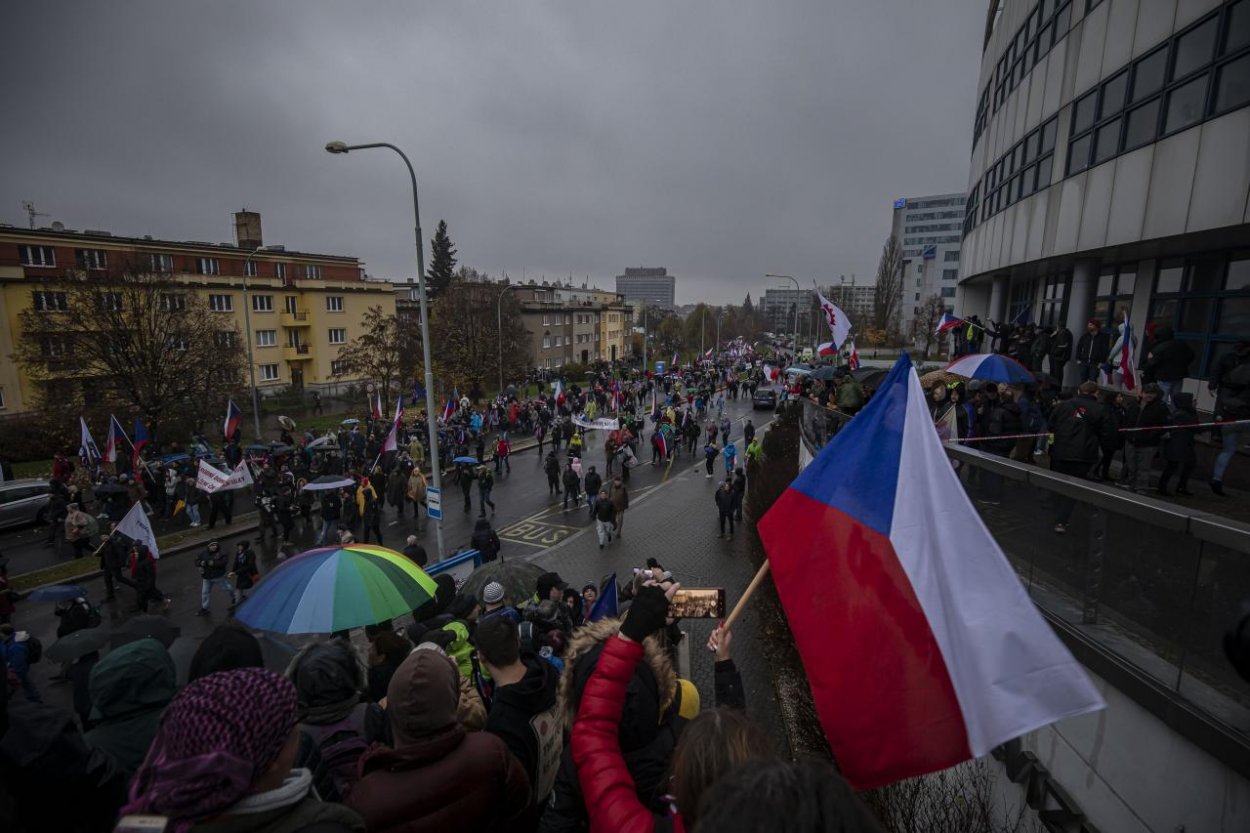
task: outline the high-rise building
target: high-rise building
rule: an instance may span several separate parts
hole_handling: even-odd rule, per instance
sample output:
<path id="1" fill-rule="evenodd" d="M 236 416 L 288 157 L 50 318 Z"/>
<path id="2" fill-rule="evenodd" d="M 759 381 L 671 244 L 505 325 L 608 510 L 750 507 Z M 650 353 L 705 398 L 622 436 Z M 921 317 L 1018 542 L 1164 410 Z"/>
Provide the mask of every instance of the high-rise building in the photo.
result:
<path id="1" fill-rule="evenodd" d="M 1137 362 L 1146 356 L 1143 342 L 1166 325 L 1193 353 L 1183 384 L 1204 411 L 1215 407 L 1208 385 L 1220 360 L 1250 334 L 1250 20 L 1250 1 L 1114 0 L 1049 3 L 1002 0 L 992 21 L 982 61 L 963 245 L 959 311 L 995 321 L 1030 321 L 1044 325 L 1066 324 L 1078 340 L 1091 320 L 1111 331 L 1128 314 L 1138 339 Z M 1063 381 L 1078 382 L 1079 368 L 1070 362 Z"/>
<path id="2" fill-rule="evenodd" d="M 627 302 L 641 302 L 666 309 L 673 309 L 675 302 L 675 277 L 668 274 L 666 268 L 640 268 L 625 268 L 625 274 L 616 277 L 616 292 L 624 297 Z"/>
<path id="3" fill-rule="evenodd" d="M 893 207 L 892 233 L 902 247 L 904 260 L 900 328 L 906 340 L 914 338 L 915 319 L 924 303 L 934 295 L 942 297 L 949 312 L 953 311 L 959 277 L 961 234 L 966 201 L 963 193 L 895 199 Z"/>

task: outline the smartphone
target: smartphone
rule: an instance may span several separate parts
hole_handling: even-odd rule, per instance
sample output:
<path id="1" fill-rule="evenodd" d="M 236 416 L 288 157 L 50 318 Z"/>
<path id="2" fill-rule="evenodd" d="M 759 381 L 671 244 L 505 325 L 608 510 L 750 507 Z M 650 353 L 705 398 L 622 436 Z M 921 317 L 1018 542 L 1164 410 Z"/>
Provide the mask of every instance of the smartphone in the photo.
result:
<path id="1" fill-rule="evenodd" d="M 163 816 L 149 815 L 128 815 L 120 818 L 112 833 L 162 833 L 166 830 L 168 823 L 168 818 Z"/>
<path id="2" fill-rule="evenodd" d="M 676 618 L 723 618 L 725 614 L 725 588 L 679 588 L 669 603 L 669 616 Z"/>

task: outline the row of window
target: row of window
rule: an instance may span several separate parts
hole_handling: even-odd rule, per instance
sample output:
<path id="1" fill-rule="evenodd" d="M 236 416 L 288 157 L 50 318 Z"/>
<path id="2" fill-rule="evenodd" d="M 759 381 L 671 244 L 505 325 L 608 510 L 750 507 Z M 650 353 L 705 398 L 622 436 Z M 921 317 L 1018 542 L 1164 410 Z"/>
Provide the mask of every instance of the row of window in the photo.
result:
<path id="1" fill-rule="evenodd" d="M 32 292 L 32 306 L 35 311 L 51 312 L 68 310 L 67 292 L 38 290 Z M 160 300 L 161 309 L 168 312 L 186 310 L 186 294 L 162 293 Z M 224 294 L 209 294 L 208 299 L 209 310 L 219 312 L 233 312 L 233 296 Z M 123 307 L 122 294 L 114 292 L 100 292 L 98 296 L 101 306 L 111 311 L 121 311 Z M 256 312 L 273 312 L 273 295 L 252 295 L 252 310 Z M 344 296 L 326 296 L 326 312 L 344 312 Z M 299 315 L 297 296 L 285 296 L 285 312 L 294 315 Z"/>
<path id="2" fill-rule="evenodd" d="M 996 112 L 1033 67 L 1068 33 L 1072 18 L 1072 0 L 1041 0 L 1005 48 L 996 65 L 994 75 L 987 83 L 979 99 L 974 123 L 973 142 L 974 147 L 985 128 L 991 114 Z"/>
<path id="3" fill-rule="evenodd" d="M 960 227 L 958 223 L 940 223 L 936 224 L 910 225 L 904 227 L 904 234 L 920 234 L 932 232 L 942 232 L 956 230 Z"/>
<path id="4" fill-rule="evenodd" d="M 922 200 L 910 201 L 906 201 L 903 206 L 910 210 L 917 210 L 935 208 L 958 207 L 963 206 L 965 199 L 963 196 L 954 197 Z"/>
<path id="5" fill-rule="evenodd" d="M 936 211 L 912 212 L 912 206 L 908 206 L 909 211 L 905 219 L 906 222 L 917 222 L 941 219 L 959 219 L 963 217 L 963 211 Z"/>
<path id="6" fill-rule="evenodd" d="M 56 268 L 55 250 L 52 246 L 30 245 L 19 245 L 19 260 L 22 266 L 42 268 Z M 105 250 L 93 249 L 75 249 L 75 266 L 81 270 L 106 270 L 108 265 L 108 254 Z M 175 269 L 173 255 L 161 253 L 149 253 L 147 257 L 148 269 L 153 272 L 171 272 Z M 222 274 L 220 259 L 215 257 L 201 257 L 195 259 L 195 270 L 199 275 L 214 276 Z M 319 265 L 303 264 L 302 269 L 304 279 L 321 279 L 321 269 Z M 258 274 L 258 262 L 249 258 L 244 263 L 244 275 L 255 278 Z M 287 278 L 287 263 L 275 262 L 273 266 L 273 277 L 283 280 Z"/>
<path id="7" fill-rule="evenodd" d="M 1241 0 L 1207 16 L 1077 99 L 1073 107 L 1066 174 L 1071 175 L 1211 118 L 1250 104 L 1250 0 Z"/>
<path id="8" fill-rule="evenodd" d="M 277 331 L 272 329 L 255 330 L 255 343 L 257 347 L 277 347 Z M 343 345 L 347 343 L 346 328 L 328 328 L 328 343 L 332 345 Z M 288 346 L 293 347 L 301 346 L 294 331 L 290 331 Z"/>

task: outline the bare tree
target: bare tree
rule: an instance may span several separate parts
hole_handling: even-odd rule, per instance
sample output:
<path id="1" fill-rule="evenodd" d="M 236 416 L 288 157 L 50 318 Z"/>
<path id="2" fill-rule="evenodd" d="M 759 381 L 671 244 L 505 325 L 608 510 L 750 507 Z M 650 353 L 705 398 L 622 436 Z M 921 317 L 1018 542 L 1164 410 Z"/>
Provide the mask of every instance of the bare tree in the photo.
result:
<path id="1" fill-rule="evenodd" d="M 935 344 L 940 346 L 946 334 L 936 335 L 935 331 L 946 310 L 945 300 L 937 293 L 924 300 L 915 319 L 916 337 L 918 341 L 922 340 L 924 345 L 924 357 L 928 358 L 930 347 Z"/>
<path id="2" fill-rule="evenodd" d="M 60 420 L 82 413 L 101 415 L 111 412 L 137 413 L 153 436 L 187 434 L 201 426 L 204 412 L 223 408 L 227 398 L 240 390 L 245 365 L 240 335 L 231 318 L 229 326 L 207 309 L 204 297 L 166 275 L 124 265 L 120 271 L 107 274 L 70 272 L 46 283 L 32 293 L 32 308 L 18 314 L 22 332 L 13 357 L 37 383 L 41 407 Z"/>
<path id="3" fill-rule="evenodd" d="M 457 277 L 434 302 L 431 313 L 432 344 L 436 375 L 442 384 L 452 386 L 466 394 L 479 394 L 498 372 L 499 354 L 502 349 L 504 378 L 516 380 L 524 377 L 528 369 L 526 357 L 532 354 L 529 348 L 530 337 L 524 327 L 520 306 L 511 292 L 499 297 L 499 284 L 467 281 Z M 497 320 L 496 303 L 502 318 L 502 331 Z"/>
<path id="4" fill-rule="evenodd" d="M 877 272 L 873 303 L 873 329 L 883 330 L 892 335 L 898 331 L 902 305 L 904 276 L 903 271 L 904 260 L 902 248 L 897 237 L 891 234 L 884 245 Z"/>

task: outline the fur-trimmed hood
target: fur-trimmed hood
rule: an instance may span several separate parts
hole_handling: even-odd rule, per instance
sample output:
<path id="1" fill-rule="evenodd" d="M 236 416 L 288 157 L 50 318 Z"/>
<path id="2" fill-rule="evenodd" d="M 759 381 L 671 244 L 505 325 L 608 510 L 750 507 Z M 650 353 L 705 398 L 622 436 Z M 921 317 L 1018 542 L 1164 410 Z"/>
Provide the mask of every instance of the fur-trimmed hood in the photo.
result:
<path id="1" fill-rule="evenodd" d="M 622 750 L 626 752 L 646 745 L 653 738 L 677 696 L 677 675 L 665 650 L 653 635 L 644 640 L 644 662 L 639 663 L 629 684 L 620 732 Z M 566 728 L 571 729 L 582 693 L 606 641 L 616 635 L 620 626 L 620 619 L 603 619 L 578 628 L 573 634 L 564 655 L 565 667 L 559 682 L 558 701 Z"/>

